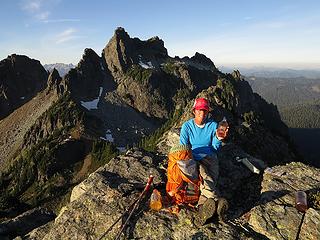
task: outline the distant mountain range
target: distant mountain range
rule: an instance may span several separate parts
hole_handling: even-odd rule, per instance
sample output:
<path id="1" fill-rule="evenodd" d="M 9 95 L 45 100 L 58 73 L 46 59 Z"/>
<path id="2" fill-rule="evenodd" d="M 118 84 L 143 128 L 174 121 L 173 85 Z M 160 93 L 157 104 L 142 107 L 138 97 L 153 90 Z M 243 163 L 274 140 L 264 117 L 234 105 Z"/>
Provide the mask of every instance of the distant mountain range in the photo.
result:
<path id="1" fill-rule="evenodd" d="M 313 79 L 318 78 L 320 78 L 320 70 L 316 69 L 303 69 L 299 70 L 286 68 L 281 68 L 261 67 L 240 67 L 236 70 L 240 71 L 242 75 L 249 77 L 250 76 L 269 78 L 301 78 L 301 77 Z M 218 68 L 223 72 L 231 72 L 236 69 L 234 69 L 229 67 L 227 67 L 222 66 Z"/>
<path id="2" fill-rule="evenodd" d="M 278 76 L 269 78 L 256 76 L 246 77 L 253 90 L 269 102 L 276 105 L 283 120 L 289 128 L 289 133 L 296 144 L 298 149 L 308 162 L 312 163 L 317 166 L 320 166 L 319 160 L 319 153 L 320 123 L 320 78 L 314 78 L 312 79 L 304 77 L 286 78 L 282 78 Z"/>
<path id="3" fill-rule="evenodd" d="M 42 66 L 48 71 L 51 72 L 54 68 L 58 71 L 60 76 L 63 77 L 67 74 L 69 70 L 75 67 L 75 65 L 74 65 L 70 63 L 71 64 L 59 63 L 56 63 L 52 64 L 46 64 Z"/>
<path id="4" fill-rule="evenodd" d="M 310 79 L 302 77 L 298 78 L 288 78 L 274 77 L 270 78 L 254 76 L 246 77 L 246 79 L 250 84 L 254 91 L 259 94 L 269 102 L 275 104 L 279 107 L 287 107 L 290 105 L 295 105 L 316 100 L 320 98 L 320 79 Z"/>

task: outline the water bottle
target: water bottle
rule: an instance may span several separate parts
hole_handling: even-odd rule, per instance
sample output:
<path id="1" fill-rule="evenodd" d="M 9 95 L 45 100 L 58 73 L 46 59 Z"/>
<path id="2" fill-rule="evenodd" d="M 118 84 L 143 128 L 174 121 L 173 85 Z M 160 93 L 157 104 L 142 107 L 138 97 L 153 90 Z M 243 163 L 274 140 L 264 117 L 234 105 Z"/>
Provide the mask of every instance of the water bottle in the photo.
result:
<path id="1" fill-rule="evenodd" d="M 307 196 L 305 192 L 303 191 L 297 191 L 295 194 L 295 206 L 297 210 L 304 213 L 304 211 L 305 213 L 308 207 L 307 206 Z"/>
<path id="2" fill-rule="evenodd" d="M 225 117 L 223 117 L 223 119 L 219 122 L 217 132 L 217 136 L 223 138 L 225 138 L 227 134 L 227 132 L 229 125 Z"/>
<path id="3" fill-rule="evenodd" d="M 150 200 L 150 207 L 152 210 L 159 211 L 162 207 L 162 200 L 161 193 L 156 189 L 154 189 L 151 195 Z"/>

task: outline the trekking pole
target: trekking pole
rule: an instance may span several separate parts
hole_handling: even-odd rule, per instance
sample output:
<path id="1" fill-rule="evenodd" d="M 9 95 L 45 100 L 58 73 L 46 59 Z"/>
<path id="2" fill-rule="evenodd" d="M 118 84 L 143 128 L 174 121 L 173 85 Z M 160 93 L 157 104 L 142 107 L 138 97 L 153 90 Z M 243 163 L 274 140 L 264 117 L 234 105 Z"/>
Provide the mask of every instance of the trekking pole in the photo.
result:
<path id="1" fill-rule="evenodd" d="M 149 189 L 154 177 L 151 175 L 150 175 L 146 186 L 145 188 L 138 198 L 134 201 L 120 217 L 108 228 L 98 240 L 99 240 L 103 239 L 112 228 L 118 223 L 127 212 L 132 210 L 134 206 L 139 200 L 142 196 L 142 193 L 143 193 L 149 190 Z"/>
<path id="2" fill-rule="evenodd" d="M 138 200 L 137 198 L 127 209 L 124 213 L 123 211 L 123 214 L 110 226 L 98 240 L 102 240 L 112 228 L 116 225 L 129 210 L 132 209 L 132 208 L 134 205 Z"/>
<path id="3" fill-rule="evenodd" d="M 154 177 L 151 175 L 150 175 L 147 183 L 143 191 L 138 198 L 136 203 L 134 205 L 130 213 L 122 227 L 119 232 L 115 240 L 119 240 L 122 232 L 129 221 L 133 213 L 137 208 L 138 207 L 140 202 L 147 191 L 149 191 L 152 182 Z"/>

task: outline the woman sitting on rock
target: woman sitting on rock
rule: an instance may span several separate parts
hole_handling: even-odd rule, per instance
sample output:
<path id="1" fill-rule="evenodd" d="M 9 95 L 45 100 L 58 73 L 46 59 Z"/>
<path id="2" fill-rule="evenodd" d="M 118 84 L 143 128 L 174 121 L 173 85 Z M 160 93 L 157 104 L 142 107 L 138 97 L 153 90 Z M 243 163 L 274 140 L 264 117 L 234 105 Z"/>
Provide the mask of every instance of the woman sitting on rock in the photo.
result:
<path id="1" fill-rule="evenodd" d="M 207 220 L 212 217 L 216 210 L 219 215 L 219 219 L 223 221 L 224 210 L 228 209 L 228 204 L 225 198 L 220 198 L 217 189 L 217 181 L 219 173 L 219 166 L 216 152 L 220 148 L 222 141 L 226 136 L 228 131 L 228 127 L 226 127 L 224 134 L 217 135 L 218 125 L 215 121 L 208 119 L 209 103 L 207 99 L 203 98 L 199 98 L 194 101 L 193 110 L 194 118 L 187 121 L 183 124 L 180 134 L 180 144 L 191 146 L 193 158 L 198 162 L 200 175 L 202 179 L 200 187 L 200 197 L 198 203 L 198 213 L 194 223 L 199 226 L 204 224 Z"/>

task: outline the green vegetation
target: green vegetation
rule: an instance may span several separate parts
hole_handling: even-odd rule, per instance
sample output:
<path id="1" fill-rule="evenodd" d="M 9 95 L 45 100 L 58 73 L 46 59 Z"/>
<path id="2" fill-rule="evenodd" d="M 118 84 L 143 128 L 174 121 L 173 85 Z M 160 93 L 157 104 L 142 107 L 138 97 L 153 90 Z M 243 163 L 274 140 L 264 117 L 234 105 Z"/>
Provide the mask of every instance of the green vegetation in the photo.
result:
<path id="1" fill-rule="evenodd" d="M 254 92 L 256 92 L 269 102 L 277 105 L 282 120 L 289 128 L 289 133 L 294 142 L 298 150 L 309 163 L 319 167 L 319 150 L 320 122 L 320 79 L 310 79 L 301 77 L 291 78 L 286 78 L 274 77 L 270 78 L 258 77 L 251 77 L 246 79 L 250 84 Z"/>
<path id="2" fill-rule="evenodd" d="M 80 138 L 83 125 L 89 118 L 84 116 L 82 112 L 72 100 L 69 95 L 64 95 L 51 107 L 42 115 L 25 136 L 26 147 L 20 152 L 7 169 L 0 174 L 0 189 L 1 193 L 0 202 L 0 212 L 9 209 L 19 210 L 21 206 L 35 207 L 41 205 L 58 212 L 63 205 L 67 200 L 74 185 L 83 177 L 92 172 L 118 154 L 118 151 L 113 144 L 100 140 L 93 142 L 84 141 Z M 91 157 L 84 168 L 84 160 L 87 155 Z M 50 131 L 44 135 L 41 132 Z"/>
<path id="3" fill-rule="evenodd" d="M 74 128 L 77 122 L 82 121 L 82 115 L 75 103 L 71 100 L 69 95 L 64 95 L 51 107 L 47 110 L 25 136 L 26 145 L 29 148 L 24 148 L 0 176 L 0 189 L 1 193 L 0 206 L 0 210 L 5 210 L 9 206 L 13 207 L 12 201 L 16 202 L 16 206 L 20 203 L 26 203 L 33 207 L 51 200 L 55 197 L 65 194 L 72 179 L 72 174 L 73 162 L 67 157 L 62 161 L 62 157 L 58 156 L 61 149 L 61 144 L 62 140 L 67 138 L 69 131 Z M 43 126 L 48 126 L 48 122 L 52 131 L 49 135 L 43 136 L 39 134 Z M 81 149 L 79 153 L 81 156 Z"/>
<path id="4" fill-rule="evenodd" d="M 177 67 L 174 63 L 173 61 L 169 61 L 165 63 L 162 68 L 164 72 L 168 73 L 166 74 L 175 75 L 175 71 L 177 68 Z"/>
<path id="5" fill-rule="evenodd" d="M 289 126 L 287 127 L 296 128 L 300 128 L 313 129 L 320 128 L 320 101 L 314 101 L 312 102 L 307 102 L 303 104 L 291 106 L 283 107 L 280 108 L 280 113 L 282 120 Z"/>
<path id="6" fill-rule="evenodd" d="M 18 199 L 32 206 L 36 206 L 40 202 L 49 197 L 58 194 L 56 193 L 64 190 L 62 189 L 55 188 L 56 179 L 58 174 L 51 176 L 48 174 L 48 170 L 51 164 L 55 162 L 55 158 L 54 153 L 58 146 L 58 140 L 51 135 L 50 137 L 41 140 L 38 144 L 34 145 L 31 149 L 23 150 L 16 160 L 11 165 L 7 171 L 1 177 L 0 188 L 6 199 Z M 6 209 L 5 201 L 0 205 L 0 209 Z M 66 178 L 68 176 L 64 171 L 60 177 Z"/>
<path id="7" fill-rule="evenodd" d="M 316 209 L 320 210 L 320 190 L 317 190 L 310 194 L 309 200 L 311 207 L 312 207 Z"/>
<path id="8" fill-rule="evenodd" d="M 252 87 L 253 91 L 258 93 L 260 95 L 270 103 L 271 102 L 277 105 L 279 109 L 294 106 L 303 104 L 313 102 L 319 99 L 320 93 L 320 79 L 293 78 L 267 78 L 255 77 L 253 81 L 251 78 L 246 79 Z"/>
<path id="9" fill-rule="evenodd" d="M 97 169 L 99 167 L 109 162 L 109 160 L 113 158 L 119 154 L 119 152 L 117 148 L 111 143 L 101 140 L 97 140 L 93 142 L 93 144 L 91 153 L 92 157 L 92 162 L 90 168 L 91 171 L 93 171 Z"/>
<path id="10" fill-rule="evenodd" d="M 228 74 L 227 76 L 226 74 L 226 78 L 219 78 L 216 85 L 218 89 L 218 90 L 215 91 L 215 95 L 223 102 L 224 106 L 224 107 L 230 111 L 232 111 L 235 105 L 236 97 L 236 92 L 237 92 L 234 85 L 235 83 L 233 78 L 232 75 Z"/>
<path id="11" fill-rule="evenodd" d="M 181 116 L 183 111 L 182 108 L 180 108 L 174 112 L 164 124 L 153 133 L 150 135 L 142 139 L 138 145 L 138 147 L 140 147 L 147 151 L 151 152 L 155 152 L 156 150 L 156 146 L 159 141 L 161 136 L 167 131 L 178 121 Z"/>
<path id="12" fill-rule="evenodd" d="M 182 100 L 185 102 L 187 99 L 188 101 L 190 97 L 190 93 L 191 94 L 189 89 L 188 88 L 184 88 L 182 89 L 178 89 L 177 92 L 173 98 L 175 102 L 179 102 L 177 101 Z"/>
<path id="13" fill-rule="evenodd" d="M 64 123 L 71 122 L 72 119 L 73 123 L 81 119 L 82 119 L 82 114 L 80 110 L 76 107 L 76 103 L 75 102 L 71 100 L 71 98 L 69 94 L 65 94 L 56 102 L 54 106 L 53 106 L 47 110 L 47 115 L 49 116 L 50 120 L 54 120 L 53 121 L 58 119 Z"/>
<path id="14" fill-rule="evenodd" d="M 248 123 L 249 124 L 257 124 L 261 123 L 261 122 L 260 118 L 261 119 L 255 112 L 251 111 L 244 113 L 243 116 L 244 121 Z"/>
<path id="15" fill-rule="evenodd" d="M 145 84 L 147 83 L 152 74 L 152 69 L 145 69 L 143 68 L 139 65 L 134 64 L 127 70 L 126 75 L 130 77 L 136 81 L 140 83 Z"/>

